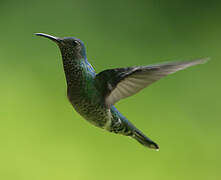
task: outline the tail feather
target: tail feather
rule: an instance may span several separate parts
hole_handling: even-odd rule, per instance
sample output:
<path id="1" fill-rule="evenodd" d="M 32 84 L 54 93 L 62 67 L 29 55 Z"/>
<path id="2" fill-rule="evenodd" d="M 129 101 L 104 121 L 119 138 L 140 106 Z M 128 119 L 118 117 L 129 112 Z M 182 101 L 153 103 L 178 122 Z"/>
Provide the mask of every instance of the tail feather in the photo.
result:
<path id="1" fill-rule="evenodd" d="M 133 135 L 132 137 L 140 143 L 145 146 L 152 149 L 159 150 L 159 146 L 154 142 L 147 137 L 141 132 L 139 130 L 135 130 Z"/>

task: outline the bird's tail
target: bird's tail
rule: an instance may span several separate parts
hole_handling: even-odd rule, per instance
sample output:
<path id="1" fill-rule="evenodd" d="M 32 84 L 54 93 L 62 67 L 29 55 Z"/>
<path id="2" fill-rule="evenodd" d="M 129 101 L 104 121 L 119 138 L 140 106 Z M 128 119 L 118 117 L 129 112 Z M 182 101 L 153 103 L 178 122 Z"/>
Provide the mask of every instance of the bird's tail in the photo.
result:
<path id="1" fill-rule="evenodd" d="M 145 146 L 149 148 L 154 149 L 158 151 L 159 150 L 159 146 L 154 142 L 147 137 L 141 132 L 137 129 L 135 129 L 135 130 L 132 137 L 140 143 Z"/>

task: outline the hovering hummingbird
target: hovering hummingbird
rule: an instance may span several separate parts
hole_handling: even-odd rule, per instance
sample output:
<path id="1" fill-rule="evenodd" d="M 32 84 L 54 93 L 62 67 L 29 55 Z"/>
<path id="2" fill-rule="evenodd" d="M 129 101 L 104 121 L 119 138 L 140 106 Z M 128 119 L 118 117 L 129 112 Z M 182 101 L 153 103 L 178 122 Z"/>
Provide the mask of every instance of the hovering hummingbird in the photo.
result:
<path id="1" fill-rule="evenodd" d="M 207 58 L 180 62 L 172 62 L 146 66 L 138 66 L 132 67 L 111 69 L 105 70 L 97 74 L 87 59 L 85 47 L 81 40 L 73 37 L 67 37 L 61 38 L 42 33 L 36 33 L 36 35 L 45 37 L 55 42 L 60 49 L 63 61 L 63 65 L 67 84 L 67 95 L 70 102 L 78 113 L 91 123 L 96 126 L 111 132 L 131 137 L 133 138 L 143 145 L 153 149 L 159 150 L 159 146 L 157 144 L 147 137 L 122 115 L 114 106 L 115 103 L 124 98 L 134 95 L 146 87 L 158 80 L 169 74 L 175 73 L 177 71 L 199 64 L 203 64 L 208 60 Z"/>

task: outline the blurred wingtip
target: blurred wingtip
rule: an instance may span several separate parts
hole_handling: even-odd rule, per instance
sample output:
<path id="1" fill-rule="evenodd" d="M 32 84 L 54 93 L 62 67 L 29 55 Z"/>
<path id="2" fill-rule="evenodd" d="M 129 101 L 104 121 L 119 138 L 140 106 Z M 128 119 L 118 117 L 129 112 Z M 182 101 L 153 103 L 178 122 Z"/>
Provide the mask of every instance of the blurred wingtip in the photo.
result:
<path id="1" fill-rule="evenodd" d="M 202 64 L 206 63 L 212 58 L 208 57 L 207 57 L 197 60 Z"/>
<path id="2" fill-rule="evenodd" d="M 193 60 L 180 62 L 181 66 L 183 64 L 184 65 L 182 69 L 183 69 L 193 66 L 201 64 L 203 64 L 207 63 L 210 59 L 210 57 L 206 57 L 204 58 L 195 59 Z"/>

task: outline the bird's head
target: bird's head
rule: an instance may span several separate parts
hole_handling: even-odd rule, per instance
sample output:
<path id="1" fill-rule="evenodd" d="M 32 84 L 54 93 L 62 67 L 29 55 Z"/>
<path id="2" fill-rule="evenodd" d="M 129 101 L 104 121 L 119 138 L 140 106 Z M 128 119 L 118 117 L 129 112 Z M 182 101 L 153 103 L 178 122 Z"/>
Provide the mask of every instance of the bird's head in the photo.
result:
<path id="1" fill-rule="evenodd" d="M 86 57 L 86 54 L 85 47 L 82 41 L 81 40 L 74 37 L 65 37 L 63 38 L 57 37 L 42 33 L 36 33 L 37 36 L 41 36 L 49 39 L 55 42 L 59 47 L 61 51 L 63 57 L 66 57 L 74 59 L 81 59 Z"/>

